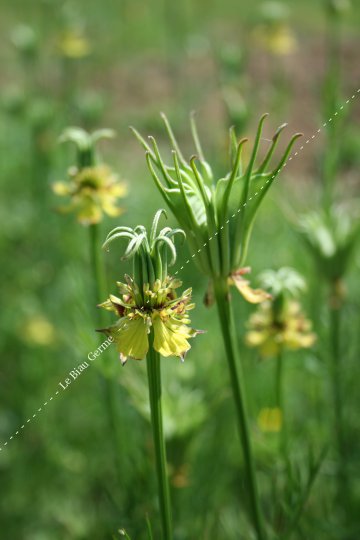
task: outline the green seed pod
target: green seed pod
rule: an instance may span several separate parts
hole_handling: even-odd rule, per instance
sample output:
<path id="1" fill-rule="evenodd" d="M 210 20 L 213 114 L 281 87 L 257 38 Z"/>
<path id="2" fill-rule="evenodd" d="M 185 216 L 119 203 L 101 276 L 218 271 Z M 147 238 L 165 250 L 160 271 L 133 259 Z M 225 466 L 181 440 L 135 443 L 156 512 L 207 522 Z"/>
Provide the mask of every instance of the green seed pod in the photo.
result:
<path id="1" fill-rule="evenodd" d="M 165 164 L 154 138 L 150 137 L 149 145 L 134 128 L 133 132 L 146 151 L 146 159 L 152 176 L 163 198 L 185 232 L 193 256 L 201 271 L 212 278 L 231 276 L 235 272 L 244 264 L 251 233 L 257 211 L 261 203 L 275 178 L 284 165 L 296 140 L 301 134 L 295 134 L 290 140 L 276 166 L 268 167 L 282 131 L 286 125 L 280 126 L 273 136 L 270 146 L 266 154 L 256 167 L 256 161 L 264 122 L 267 115 L 261 116 L 250 157 L 245 167 L 242 163 L 242 150 L 248 139 L 237 140 L 234 130 L 230 130 L 230 140 L 231 152 L 230 171 L 220 178 L 216 178 L 211 167 L 204 157 L 193 115 L 191 119 L 191 128 L 197 155 L 186 161 L 179 147 L 166 116 L 162 116 L 172 148 L 173 163 Z"/>

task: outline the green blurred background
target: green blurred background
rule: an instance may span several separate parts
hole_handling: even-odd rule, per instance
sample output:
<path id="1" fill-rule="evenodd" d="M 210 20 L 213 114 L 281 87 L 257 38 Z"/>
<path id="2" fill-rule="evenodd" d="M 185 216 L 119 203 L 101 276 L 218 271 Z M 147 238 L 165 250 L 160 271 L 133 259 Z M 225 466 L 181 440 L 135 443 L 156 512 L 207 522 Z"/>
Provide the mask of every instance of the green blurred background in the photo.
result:
<path id="1" fill-rule="evenodd" d="M 132 539 L 146 539 L 146 515 L 151 522 L 158 540 L 157 503 L 144 362 L 130 362 L 121 369 L 114 349 L 89 367 L 65 392 L 58 384 L 98 346 L 92 291 L 88 231 L 76 222 L 75 216 L 58 214 L 51 184 L 66 177 L 67 168 L 74 163 L 74 149 L 56 142 L 62 130 L 70 124 L 92 129 L 107 127 L 117 130 L 116 140 L 101 143 L 101 157 L 127 182 L 129 194 L 122 204 L 127 211 L 117 220 L 107 218 L 102 224 L 103 237 L 117 224 L 149 226 L 155 211 L 164 205 L 147 171 L 143 151 L 128 129 L 130 123 L 145 134 L 156 135 L 161 144 L 165 138 L 158 111 L 166 111 L 189 157 L 192 153 L 187 115 L 195 108 L 205 153 L 219 175 L 225 173 L 228 154 L 227 129 L 235 123 L 239 134 L 252 137 L 260 114 L 270 112 L 268 135 L 281 123 L 289 122 L 289 132 L 302 131 L 307 139 L 317 132 L 325 117 L 323 90 L 329 44 L 325 2 L 308 0 L 271 3 L 224 0 L 171 1 L 109 0 L 98 1 L 2 0 L 0 10 L 1 71 L 0 148 L 1 341 L 0 478 L 0 537 L 5 540 L 119 539 L 123 527 Z M 359 285 L 360 253 L 356 253 L 346 280 L 348 293 L 343 326 L 343 379 L 346 442 L 351 495 L 345 528 L 341 506 L 335 495 L 332 419 L 333 411 L 329 387 L 327 297 L 326 287 L 294 229 L 297 214 L 316 207 L 327 134 L 321 133 L 283 170 L 259 214 L 249 252 L 253 284 L 260 270 L 291 265 L 305 276 L 309 289 L 302 302 L 319 338 L 314 349 L 286 355 L 286 390 L 290 435 L 291 471 L 285 469 L 277 454 L 277 435 L 257 423 L 260 410 L 274 406 L 274 362 L 262 360 L 244 345 L 245 322 L 254 309 L 234 294 L 239 341 L 244 364 L 262 504 L 269 521 L 276 525 L 284 506 L 296 505 L 306 481 L 309 458 L 330 446 L 293 538 L 322 540 L 360 538 L 359 417 L 360 338 Z M 196 339 L 184 365 L 172 358 L 163 361 L 165 417 L 176 539 L 253 539 L 247 516 L 242 466 L 223 348 L 214 310 L 205 308 L 202 301 L 208 282 L 189 263 L 181 274 L 185 287 L 192 286 L 197 307 L 192 316 L 193 325 L 208 332 Z M 338 144 L 341 157 L 337 179 L 340 198 L 359 197 L 360 109 L 358 96 L 345 107 Z M 341 16 L 341 104 L 354 94 L 360 82 L 359 45 L 360 4 L 354 1 Z M 106 257 L 109 293 L 128 269 L 115 245 Z M 116 389 L 110 398 L 104 390 L 104 376 L 113 380 Z M 189 256 L 186 247 L 179 250 L 178 269 Z M 115 425 L 107 418 L 109 405 L 117 419 Z"/>

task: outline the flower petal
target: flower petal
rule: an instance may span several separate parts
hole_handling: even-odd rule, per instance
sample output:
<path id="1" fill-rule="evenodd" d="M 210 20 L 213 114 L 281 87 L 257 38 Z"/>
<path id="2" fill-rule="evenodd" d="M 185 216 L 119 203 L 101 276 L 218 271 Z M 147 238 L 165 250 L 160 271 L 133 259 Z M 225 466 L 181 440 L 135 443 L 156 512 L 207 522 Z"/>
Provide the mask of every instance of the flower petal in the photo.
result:
<path id="1" fill-rule="evenodd" d="M 95 224 L 100 222 L 102 217 L 102 212 L 95 202 L 90 198 L 85 198 L 82 200 L 82 204 L 77 216 L 78 221 L 84 225 Z"/>
<path id="2" fill-rule="evenodd" d="M 126 196 L 128 191 L 127 185 L 124 183 L 119 182 L 112 185 L 109 189 L 109 195 L 110 195 L 116 198 L 121 198 Z"/>
<path id="3" fill-rule="evenodd" d="M 231 282 L 238 290 L 247 301 L 254 304 L 260 303 L 271 298 L 271 295 L 265 291 L 261 289 L 252 289 L 250 286 L 248 281 L 241 277 L 240 273 L 233 273 L 231 276 Z"/>
<path id="4" fill-rule="evenodd" d="M 171 356 L 177 356 L 183 358 L 187 352 L 191 347 L 187 340 L 189 338 L 193 337 L 195 331 L 180 322 L 175 319 L 169 318 L 163 321 L 159 313 L 155 311 L 152 318 L 154 330 L 154 349 L 162 355 L 166 357 Z"/>
<path id="5" fill-rule="evenodd" d="M 125 363 L 127 356 L 137 360 L 141 360 L 145 357 L 149 347 L 148 338 L 148 327 L 146 319 L 141 316 L 136 316 L 131 318 L 127 316 L 120 319 L 113 325 L 107 328 L 98 330 L 113 338 L 120 356 L 122 363 Z"/>
<path id="6" fill-rule="evenodd" d="M 102 196 L 100 197 L 101 201 L 101 205 L 103 210 L 108 216 L 113 217 L 117 217 L 121 215 L 124 211 L 123 208 L 117 207 L 116 204 L 116 199 L 112 197 L 107 197 Z"/>
<path id="7" fill-rule="evenodd" d="M 65 196 L 70 194 L 71 192 L 71 190 L 68 184 L 64 182 L 54 182 L 56 183 L 52 184 L 52 189 L 55 194 L 59 196 Z"/>

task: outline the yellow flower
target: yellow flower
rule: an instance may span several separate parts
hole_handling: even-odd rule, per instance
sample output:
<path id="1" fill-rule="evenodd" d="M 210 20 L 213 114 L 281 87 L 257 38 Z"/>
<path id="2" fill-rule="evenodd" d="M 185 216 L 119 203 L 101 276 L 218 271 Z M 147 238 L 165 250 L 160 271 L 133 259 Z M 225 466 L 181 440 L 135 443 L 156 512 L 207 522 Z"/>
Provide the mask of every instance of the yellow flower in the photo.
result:
<path id="1" fill-rule="evenodd" d="M 262 47 L 268 50 L 271 54 L 276 55 L 283 56 L 291 54 L 296 50 L 297 43 L 294 34 L 288 26 L 284 24 L 277 24 L 273 26 L 259 25 L 254 31 L 254 38 Z"/>
<path id="2" fill-rule="evenodd" d="M 53 186 L 54 193 L 60 196 L 69 196 L 71 200 L 69 205 L 61 208 L 58 210 L 65 212 L 75 211 L 79 222 L 85 225 L 94 224 L 100 222 L 104 213 L 112 217 L 119 216 L 124 210 L 117 206 L 117 199 L 125 196 L 127 190 L 125 184 L 118 181 L 118 178 L 107 165 L 94 165 L 96 166 L 86 167 L 80 170 L 73 168 L 69 172 L 70 182 L 56 182 Z"/>
<path id="3" fill-rule="evenodd" d="M 91 51 L 90 43 L 82 34 L 77 31 L 69 30 L 63 36 L 59 43 L 59 49 L 63 56 L 73 59 L 80 59 L 85 57 L 89 55 Z"/>
<path id="4" fill-rule="evenodd" d="M 316 338 L 315 334 L 311 330 L 311 323 L 303 314 L 299 303 L 295 301 L 290 301 L 286 303 L 280 320 L 275 317 L 274 307 L 272 301 L 267 301 L 259 306 L 258 310 L 251 316 L 248 325 L 249 330 L 246 335 L 245 339 L 248 346 L 258 348 L 262 357 L 271 357 L 275 356 L 284 349 L 294 350 L 311 347 L 314 343 Z"/>
<path id="5" fill-rule="evenodd" d="M 44 316 L 38 315 L 29 319 L 24 325 L 21 330 L 21 335 L 26 342 L 32 345 L 46 346 L 50 345 L 55 342 L 56 337 L 56 333 L 54 327 Z"/>
<path id="6" fill-rule="evenodd" d="M 279 408 L 275 407 L 276 408 L 262 408 L 259 413 L 257 420 L 260 430 L 264 432 L 271 432 L 276 433 L 281 431 L 282 425 L 282 412 Z"/>
<path id="7" fill-rule="evenodd" d="M 127 284 L 118 283 L 118 287 L 121 294 L 121 299 L 112 295 L 99 307 L 115 312 L 120 318 L 115 324 L 107 328 L 98 330 L 112 337 L 117 347 L 122 365 L 130 358 L 141 360 L 146 356 L 150 345 L 149 336 L 153 330 L 153 340 L 152 345 L 157 352 L 166 357 L 171 356 L 178 356 L 183 360 L 187 352 L 191 347 L 188 340 L 202 332 L 189 328 L 190 321 L 187 312 L 195 306 L 191 302 L 191 289 L 187 289 L 181 296 L 177 297 L 175 289 L 181 285 L 180 280 L 173 280 L 168 276 L 163 283 L 156 279 L 152 290 L 148 285 L 144 286 L 144 294 L 149 300 L 144 304 L 137 285 L 131 278 L 127 276 Z"/>

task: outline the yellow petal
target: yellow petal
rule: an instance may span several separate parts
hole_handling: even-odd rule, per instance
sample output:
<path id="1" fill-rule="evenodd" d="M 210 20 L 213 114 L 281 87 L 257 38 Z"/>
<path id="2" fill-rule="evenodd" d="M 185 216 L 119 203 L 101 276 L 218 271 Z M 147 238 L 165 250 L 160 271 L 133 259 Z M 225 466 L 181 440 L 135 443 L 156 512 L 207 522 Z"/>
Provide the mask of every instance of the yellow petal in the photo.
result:
<path id="1" fill-rule="evenodd" d="M 252 289 L 250 286 L 248 281 L 244 279 L 241 275 L 237 274 L 232 274 L 231 277 L 232 282 L 245 299 L 250 303 L 257 304 L 269 299 L 271 295 L 265 291 L 261 289 Z"/>
<path id="2" fill-rule="evenodd" d="M 113 196 L 113 197 L 120 198 L 124 197 L 127 193 L 128 192 L 127 185 L 119 182 L 115 184 L 109 188 L 109 194 Z"/>
<path id="3" fill-rule="evenodd" d="M 246 334 L 245 338 L 246 344 L 251 347 L 256 347 L 263 343 L 267 338 L 268 336 L 267 332 L 261 331 L 250 331 Z"/>
<path id="4" fill-rule="evenodd" d="M 288 331 L 284 333 L 284 341 L 287 347 L 294 350 L 301 348 L 309 348 L 314 344 L 315 340 L 315 334 L 304 334 L 300 332 L 294 331 Z"/>
<path id="5" fill-rule="evenodd" d="M 63 182 L 54 182 L 56 183 L 52 184 L 52 189 L 55 194 L 59 196 L 65 196 L 70 194 L 70 191 L 69 186 L 67 183 Z"/>
<path id="6" fill-rule="evenodd" d="M 145 319 L 140 316 L 135 316 L 134 318 L 124 317 L 119 320 L 116 324 L 108 328 L 100 330 L 113 338 L 123 363 L 127 360 L 127 356 L 137 360 L 141 360 L 145 357 L 148 350 L 148 327 Z"/>
<path id="7" fill-rule="evenodd" d="M 101 205 L 104 212 L 111 217 L 117 217 L 121 215 L 124 211 L 122 208 L 116 206 L 116 202 L 114 199 L 113 201 L 107 200 L 102 200 L 102 201 Z"/>
<path id="8" fill-rule="evenodd" d="M 95 224 L 100 222 L 102 218 L 102 212 L 97 203 L 87 198 L 82 201 L 82 204 L 77 216 L 78 221 L 84 225 Z"/>
<path id="9" fill-rule="evenodd" d="M 105 309 L 109 311 L 112 311 L 116 313 L 121 317 L 124 313 L 124 307 L 120 299 L 113 295 L 109 295 L 111 296 L 104 302 L 100 304 L 98 304 L 98 307 Z"/>
<path id="10" fill-rule="evenodd" d="M 187 340 L 188 338 L 193 337 L 193 330 L 185 325 L 169 318 L 168 320 L 163 321 L 158 312 L 154 312 L 153 316 L 154 338 L 154 349 L 162 355 L 166 357 L 171 356 L 177 356 L 183 358 L 187 352 L 191 347 Z"/>
<path id="11" fill-rule="evenodd" d="M 110 299 L 107 299 L 106 301 L 99 304 L 98 303 L 98 307 L 100 307 L 109 311 L 117 312 L 113 304 Z"/>

